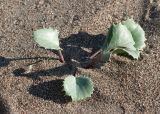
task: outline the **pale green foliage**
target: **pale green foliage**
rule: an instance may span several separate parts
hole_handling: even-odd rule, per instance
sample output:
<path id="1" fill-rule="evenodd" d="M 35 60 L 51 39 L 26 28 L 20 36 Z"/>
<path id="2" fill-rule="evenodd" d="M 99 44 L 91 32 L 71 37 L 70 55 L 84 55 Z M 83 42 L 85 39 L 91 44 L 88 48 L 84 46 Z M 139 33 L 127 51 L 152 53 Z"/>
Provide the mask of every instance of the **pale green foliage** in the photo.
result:
<path id="1" fill-rule="evenodd" d="M 59 50 L 60 49 L 59 45 L 59 41 L 58 37 L 59 33 L 58 30 L 51 28 L 46 29 L 48 28 L 43 28 L 45 29 L 41 29 L 34 31 L 34 34 L 33 32 L 34 39 L 40 46 L 45 48 L 46 49 L 50 49 Z"/>
<path id="2" fill-rule="evenodd" d="M 135 43 L 133 39 L 132 40 L 132 35 L 129 31 L 126 26 L 125 26 L 120 23 L 116 25 L 113 25 L 112 34 L 112 38 L 110 42 L 108 48 L 107 46 L 108 50 L 119 48 L 124 48 L 122 47 L 129 48 L 134 48 L 134 46 L 133 46 Z"/>
<path id="3" fill-rule="evenodd" d="M 138 50 L 143 50 L 143 49 L 145 46 L 145 40 L 146 42 L 145 33 L 143 29 L 142 29 L 140 25 L 135 23 L 133 19 L 129 19 L 127 20 L 121 23 L 124 23 L 122 24 L 126 26 L 131 33 L 134 41 L 135 43 L 134 47 Z"/>
<path id="4" fill-rule="evenodd" d="M 81 100 L 88 97 L 91 97 L 91 95 L 93 92 L 93 85 L 92 81 L 88 78 L 83 76 L 76 77 L 72 76 L 69 76 L 65 78 L 64 83 L 64 90 L 66 93 L 66 95 L 71 96 L 72 100 L 72 101 L 76 101 Z"/>
<path id="5" fill-rule="evenodd" d="M 133 19 L 129 19 L 125 21 L 116 25 L 114 24 L 113 24 L 108 33 L 108 35 L 103 46 L 103 52 L 104 50 L 106 55 L 107 51 L 111 53 L 119 54 L 123 54 L 126 53 L 133 57 L 134 59 L 138 59 L 140 55 L 140 51 L 145 47 L 145 42 L 146 38 L 145 37 L 145 33 L 144 31 L 139 24 L 136 24 Z M 108 61 L 108 57 L 109 57 L 108 55 L 106 61 Z"/>

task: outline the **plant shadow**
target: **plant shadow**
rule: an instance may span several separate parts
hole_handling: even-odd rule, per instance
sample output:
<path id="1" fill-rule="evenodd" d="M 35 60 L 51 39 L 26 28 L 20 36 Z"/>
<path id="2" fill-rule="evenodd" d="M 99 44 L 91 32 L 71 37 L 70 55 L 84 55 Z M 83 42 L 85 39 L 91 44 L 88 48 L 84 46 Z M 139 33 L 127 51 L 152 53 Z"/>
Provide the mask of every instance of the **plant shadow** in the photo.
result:
<path id="1" fill-rule="evenodd" d="M 61 46 L 64 51 L 63 53 L 64 57 L 65 58 L 69 59 L 73 59 L 79 62 L 81 62 L 82 58 L 88 56 L 89 56 L 96 51 L 101 48 L 103 44 L 106 37 L 106 36 L 102 34 L 94 35 L 89 34 L 85 32 L 80 32 L 77 34 L 73 34 L 70 36 L 66 38 L 61 40 Z M 92 52 L 91 53 L 86 51 L 85 49 L 90 50 L 88 49 L 92 49 Z"/>
<path id="2" fill-rule="evenodd" d="M 75 62 L 71 61 L 73 60 L 80 65 L 77 66 L 81 66 L 82 59 L 89 56 L 97 50 L 100 49 L 103 44 L 104 40 L 105 40 L 106 36 L 102 34 L 96 35 L 91 35 L 85 32 L 80 32 L 77 34 L 73 34 L 70 36 L 61 40 L 60 42 L 61 42 L 60 46 L 64 51 L 63 50 L 63 55 L 65 59 L 65 61 L 64 65 L 55 68 L 51 68 L 49 69 L 43 70 L 27 73 L 24 72 L 26 71 L 22 68 L 14 70 L 13 72 L 15 76 L 25 76 L 25 77 L 37 79 L 40 76 L 50 76 L 54 75 L 57 76 L 61 76 L 66 75 L 73 74 L 77 68 L 76 67 Z M 89 52 L 84 49 L 92 50 L 92 52 Z"/>
<path id="3" fill-rule="evenodd" d="M 11 61 L 15 61 L 28 60 L 36 60 L 38 61 L 32 64 L 36 64 L 36 63 L 41 61 L 44 60 L 50 60 L 48 59 L 53 60 L 58 60 L 58 58 L 48 57 L 33 57 L 19 58 L 20 57 L 12 58 L 8 58 L 0 56 L 0 68 L 3 67 L 4 67 L 10 64 Z"/>
<path id="4" fill-rule="evenodd" d="M 0 96 L 0 114 L 9 114 L 10 112 L 10 111 L 9 107 L 4 99 Z"/>
<path id="5" fill-rule="evenodd" d="M 39 79 L 40 76 L 52 76 L 54 75 L 59 77 L 65 75 L 73 74 L 75 70 L 74 69 L 72 65 L 70 64 L 64 64 L 64 65 L 54 68 L 52 68 L 44 70 L 34 71 L 36 72 L 24 73 L 27 71 L 23 68 L 15 69 L 13 72 L 14 76 L 18 76 L 16 77 L 22 76 L 33 79 L 34 80 Z"/>
<path id="6" fill-rule="evenodd" d="M 37 85 L 32 85 L 29 89 L 28 91 L 30 91 L 28 92 L 34 96 L 42 98 L 45 100 L 50 100 L 55 102 L 61 104 L 67 103 L 71 101 L 71 98 L 67 96 L 65 96 L 65 92 L 63 90 L 63 80 L 54 80 L 52 81 L 41 83 Z"/>

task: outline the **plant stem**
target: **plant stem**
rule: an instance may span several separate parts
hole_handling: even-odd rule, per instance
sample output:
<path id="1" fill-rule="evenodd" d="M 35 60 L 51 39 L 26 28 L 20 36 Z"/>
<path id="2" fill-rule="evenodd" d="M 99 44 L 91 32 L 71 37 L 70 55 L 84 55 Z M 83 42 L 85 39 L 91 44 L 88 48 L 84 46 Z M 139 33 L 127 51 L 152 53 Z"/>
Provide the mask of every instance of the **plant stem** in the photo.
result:
<path id="1" fill-rule="evenodd" d="M 84 63 L 83 61 L 82 65 L 84 68 L 88 68 L 93 67 L 94 63 L 92 62 L 94 62 L 94 58 L 100 53 L 104 50 L 100 49 L 97 51 L 89 57 L 85 58 Z"/>
<path id="2" fill-rule="evenodd" d="M 62 54 L 62 51 L 60 50 L 58 50 L 58 53 L 60 62 L 64 63 L 64 61 L 65 63 L 64 58 Z"/>
<path id="3" fill-rule="evenodd" d="M 88 58 L 92 59 L 95 58 L 98 54 L 102 52 L 102 49 L 99 49 L 98 51 L 93 54 Z"/>

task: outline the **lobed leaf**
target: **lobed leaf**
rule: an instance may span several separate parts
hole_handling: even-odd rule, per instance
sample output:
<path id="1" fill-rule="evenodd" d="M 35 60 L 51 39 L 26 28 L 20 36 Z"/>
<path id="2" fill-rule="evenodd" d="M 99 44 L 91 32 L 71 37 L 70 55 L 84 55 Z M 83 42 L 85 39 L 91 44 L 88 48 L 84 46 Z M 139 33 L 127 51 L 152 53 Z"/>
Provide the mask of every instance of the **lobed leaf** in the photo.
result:
<path id="1" fill-rule="evenodd" d="M 133 19 L 129 19 L 127 20 L 121 23 L 124 23 L 122 24 L 126 26 L 131 33 L 134 41 L 135 43 L 134 47 L 138 50 L 143 50 L 143 49 L 146 45 L 145 44 L 146 38 L 145 37 L 145 33 L 141 26 L 140 25 L 135 23 Z"/>
<path id="2" fill-rule="evenodd" d="M 51 28 L 46 29 L 48 28 L 43 28 L 45 29 L 41 29 L 34 31 L 33 35 L 34 39 L 40 46 L 45 48 L 46 49 L 50 49 L 59 50 L 60 49 L 59 45 L 59 41 L 58 37 L 59 33 L 58 30 Z"/>
<path id="3" fill-rule="evenodd" d="M 122 47 L 128 48 L 132 48 L 131 49 L 135 47 L 133 46 L 135 43 L 132 37 L 132 35 L 129 30 L 128 30 L 126 26 L 125 26 L 120 23 L 116 25 L 113 25 L 112 34 L 111 40 L 108 47 L 106 48 L 109 50 Z"/>
<path id="4" fill-rule="evenodd" d="M 115 49 L 112 53 L 120 55 L 129 55 L 133 57 L 134 59 L 138 59 L 139 55 L 140 57 L 140 52 L 137 50 L 133 50 L 126 48 L 117 48 L 119 49 Z"/>
<path id="5" fill-rule="evenodd" d="M 76 77 L 69 75 L 71 76 L 66 77 L 64 81 L 64 90 L 66 93 L 66 95 L 71 96 L 72 100 L 74 101 L 78 101 L 88 97 L 91 97 L 91 95 L 93 92 L 93 85 L 92 81 L 88 78 L 83 76 Z"/>
<path id="6" fill-rule="evenodd" d="M 111 55 L 111 53 L 120 54 L 126 53 L 133 57 L 134 59 L 138 59 L 140 55 L 140 51 L 145 47 L 145 42 L 146 38 L 145 37 L 145 33 L 141 26 L 139 24 L 135 23 L 133 19 L 127 19 L 127 20 L 123 22 L 116 25 L 114 23 L 112 26 L 109 30 L 107 37 L 103 46 L 103 53 L 102 57 L 105 57 L 106 55 L 106 58 L 104 58 L 104 61 L 108 61 L 110 56 L 109 55 L 108 57 L 109 51 Z M 108 50 L 108 54 L 107 52 Z"/>

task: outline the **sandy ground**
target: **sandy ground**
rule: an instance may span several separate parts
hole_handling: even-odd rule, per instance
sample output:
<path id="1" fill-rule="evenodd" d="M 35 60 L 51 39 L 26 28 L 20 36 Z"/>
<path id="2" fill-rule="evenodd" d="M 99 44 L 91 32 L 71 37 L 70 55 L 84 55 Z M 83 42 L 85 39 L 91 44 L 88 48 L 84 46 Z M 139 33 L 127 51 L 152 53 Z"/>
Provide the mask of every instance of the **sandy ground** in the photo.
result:
<path id="1" fill-rule="evenodd" d="M 149 4 L 148 0 L 67 0 L 0 0 L 0 80 L 0 114 L 80 114 L 160 114 L 160 29 L 159 31 L 160 24 L 157 6 L 152 6 L 149 12 L 149 20 L 143 21 Z M 60 36 L 61 46 L 64 50 L 63 54 L 67 62 L 70 59 L 80 62 L 83 56 L 90 56 L 92 49 L 99 49 L 103 42 L 107 31 L 111 24 L 124 20 L 127 16 L 132 17 L 138 22 L 140 23 L 146 32 L 147 45 L 139 60 L 132 60 L 116 56 L 112 58 L 110 62 L 99 68 L 86 69 L 79 67 L 77 74 L 84 74 L 89 76 L 94 82 L 95 90 L 91 98 L 77 102 L 71 102 L 70 98 L 64 97 L 64 93 L 62 90 L 62 82 L 64 78 L 74 72 L 76 64 L 63 64 L 56 60 L 50 60 L 43 58 L 49 56 L 51 52 L 38 47 L 36 43 L 33 41 L 32 34 L 33 31 L 39 28 L 46 27 L 56 27 L 60 32 Z M 29 68 L 29 64 L 33 64 L 31 69 Z M 23 72 L 29 72 L 24 75 Z M 57 57 L 54 53 L 53 57 Z"/>

